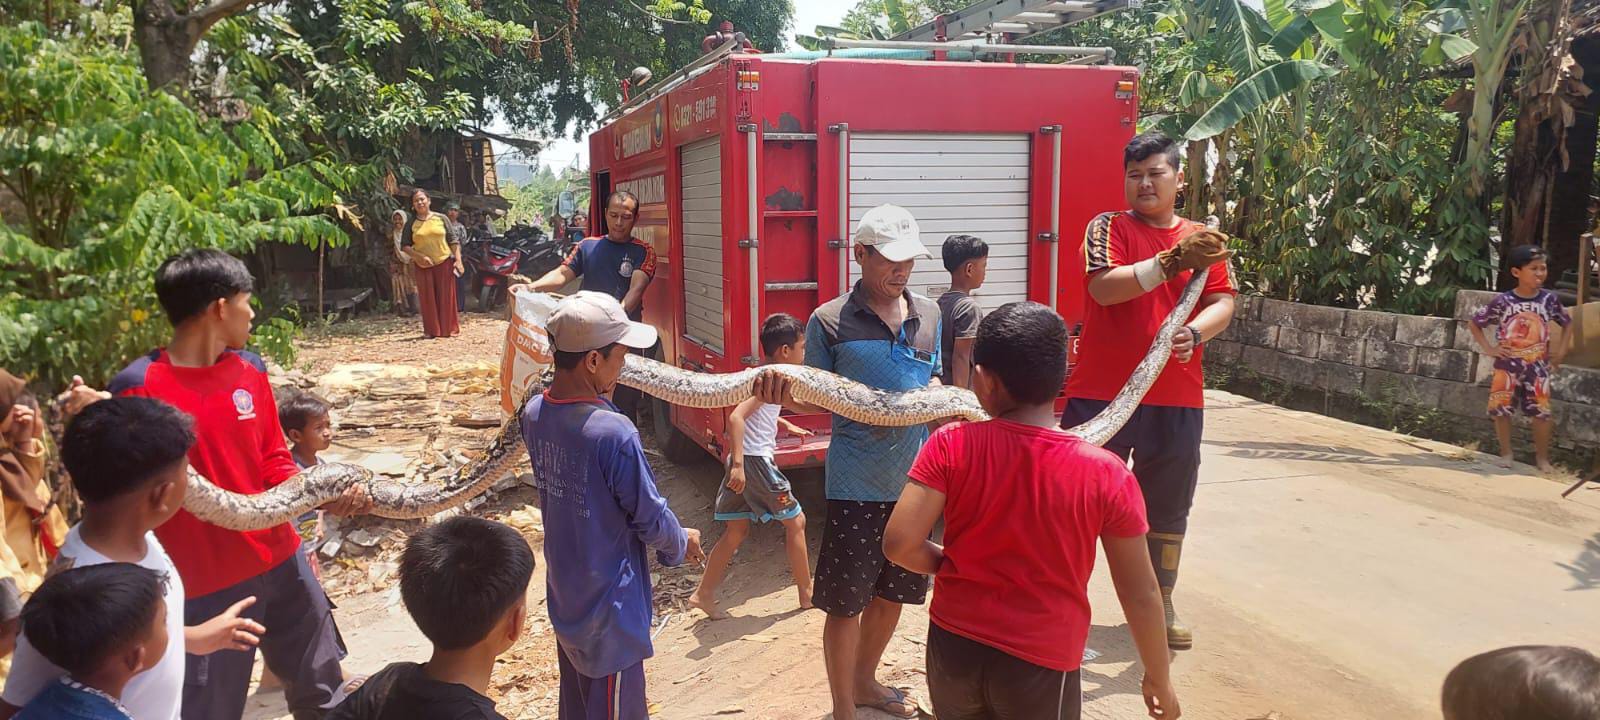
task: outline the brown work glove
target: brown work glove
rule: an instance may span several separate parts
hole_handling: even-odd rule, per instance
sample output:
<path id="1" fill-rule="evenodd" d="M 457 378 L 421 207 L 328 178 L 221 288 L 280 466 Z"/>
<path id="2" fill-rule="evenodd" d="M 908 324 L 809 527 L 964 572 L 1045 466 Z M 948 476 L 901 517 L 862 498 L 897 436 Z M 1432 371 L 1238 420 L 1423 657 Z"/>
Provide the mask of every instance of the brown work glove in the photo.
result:
<path id="1" fill-rule="evenodd" d="M 1219 231 L 1208 228 L 1201 228 L 1180 239 L 1173 247 L 1158 254 L 1157 258 L 1165 276 L 1169 279 L 1174 277 L 1181 271 L 1205 268 L 1228 258 L 1231 254 L 1226 245 L 1228 237 Z"/>

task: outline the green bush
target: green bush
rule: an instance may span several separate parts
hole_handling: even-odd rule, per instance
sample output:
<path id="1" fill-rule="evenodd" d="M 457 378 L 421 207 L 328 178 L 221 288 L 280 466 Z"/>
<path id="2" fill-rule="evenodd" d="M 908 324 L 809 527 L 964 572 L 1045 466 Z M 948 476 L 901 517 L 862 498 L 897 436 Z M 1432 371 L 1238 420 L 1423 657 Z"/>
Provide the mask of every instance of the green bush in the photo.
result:
<path id="1" fill-rule="evenodd" d="M 208 247 L 243 253 L 263 241 L 313 244 L 322 240 L 341 245 L 347 236 L 327 213 L 342 206 L 340 191 L 363 179 L 320 159 L 290 162 L 274 137 L 276 119 L 257 110 L 246 117 L 219 118 L 198 113 L 175 96 L 149 90 L 135 54 L 112 44 L 80 38 L 53 38 L 37 23 L 0 29 L 0 142 L 0 365 L 58 387 L 76 373 L 100 384 L 131 358 L 162 342 L 168 333 L 153 292 L 153 272 L 166 257 L 189 247 Z M 273 338 L 268 351 L 293 352 L 284 323 L 262 320 Z"/>

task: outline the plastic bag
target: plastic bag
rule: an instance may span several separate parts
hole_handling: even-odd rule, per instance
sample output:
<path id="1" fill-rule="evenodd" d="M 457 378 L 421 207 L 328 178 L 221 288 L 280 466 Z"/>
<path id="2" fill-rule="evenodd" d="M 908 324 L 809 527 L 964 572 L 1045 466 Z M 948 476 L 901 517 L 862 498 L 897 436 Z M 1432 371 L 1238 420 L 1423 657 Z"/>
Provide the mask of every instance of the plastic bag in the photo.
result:
<path id="1" fill-rule="evenodd" d="M 518 288 L 510 294 L 512 309 L 510 322 L 507 328 L 500 371 L 501 409 L 509 415 L 517 410 L 531 384 L 553 362 L 552 349 L 546 326 L 548 320 L 558 301 L 555 296 Z"/>

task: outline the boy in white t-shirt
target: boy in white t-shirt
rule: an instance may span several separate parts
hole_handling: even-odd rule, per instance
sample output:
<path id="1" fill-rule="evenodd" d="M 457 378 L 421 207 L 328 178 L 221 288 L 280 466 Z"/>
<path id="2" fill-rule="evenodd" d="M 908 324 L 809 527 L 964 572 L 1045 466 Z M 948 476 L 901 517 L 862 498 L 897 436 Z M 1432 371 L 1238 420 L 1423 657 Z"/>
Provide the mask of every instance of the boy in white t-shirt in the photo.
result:
<path id="1" fill-rule="evenodd" d="M 713 620 L 728 617 L 716 602 L 716 591 L 725 578 L 732 559 L 750 531 L 751 523 L 780 522 L 785 529 L 787 554 L 799 595 L 801 609 L 813 608 L 811 578 L 805 534 L 805 517 L 788 481 L 773 461 L 779 425 L 796 436 L 807 436 L 812 433 L 780 417 L 781 406 L 750 397 L 735 408 L 728 422 L 731 449 L 725 483 L 719 488 L 713 518 L 727 523 L 724 534 L 709 555 L 701 583 L 689 599 L 689 604 L 702 610 Z M 766 364 L 803 364 L 805 355 L 805 328 L 794 316 L 779 312 L 765 319 L 759 336 Z"/>
<path id="2" fill-rule="evenodd" d="M 71 568 L 115 562 L 133 563 L 165 575 L 164 599 L 167 607 L 181 609 L 166 616 L 169 643 L 160 660 L 127 683 L 120 700 L 136 720 L 179 720 L 185 669 L 184 653 L 203 655 L 225 649 L 245 650 L 257 644 L 264 627 L 238 614 L 255 601 L 249 597 L 216 617 L 190 628 L 183 625 L 184 587 L 181 578 L 152 530 L 174 515 L 181 506 L 187 489 L 187 454 L 195 439 L 189 419 L 166 403 L 148 398 L 129 397 L 100 401 L 84 409 L 68 426 L 61 447 L 61 458 L 85 507 L 81 522 L 71 528 L 51 569 L 52 574 Z M 0 701 L 0 719 L 9 718 L 65 673 L 34 648 L 23 633 Z"/>

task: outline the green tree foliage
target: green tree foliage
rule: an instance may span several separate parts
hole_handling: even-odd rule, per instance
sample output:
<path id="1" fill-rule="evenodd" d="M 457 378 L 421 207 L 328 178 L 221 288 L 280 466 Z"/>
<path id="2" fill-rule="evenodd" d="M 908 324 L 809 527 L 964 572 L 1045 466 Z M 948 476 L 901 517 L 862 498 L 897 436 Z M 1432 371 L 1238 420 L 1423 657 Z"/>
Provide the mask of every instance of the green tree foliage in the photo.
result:
<path id="1" fill-rule="evenodd" d="M 1482 197 L 1470 194 L 1469 173 L 1451 157 L 1458 139 L 1458 117 L 1443 108 L 1461 83 L 1440 70 L 1481 50 L 1454 10 L 1431 2 L 1382 0 L 1267 0 L 1261 12 L 1237 0 L 1162 0 L 1143 8 L 1100 18 L 1053 35 L 1048 42 L 1114 46 L 1120 61 L 1141 66 L 1142 126 L 1188 137 L 1185 213 L 1196 218 L 1215 213 L 1238 239 L 1240 279 L 1252 290 L 1296 301 L 1419 312 L 1447 310 L 1459 287 L 1487 287 L 1490 250 Z"/>
<path id="2" fill-rule="evenodd" d="M 327 212 L 342 206 L 341 191 L 365 179 L 315 156 L 290 162 L 277 138 L 278 120 L 259 110 L 231 122 L 201 115 L 170 94 L 149 91 L 136 54 L 89 36 L 55 39 L 38 23 L 0 29 L 0 134 L 0 184 L 4 216 L 0 228 L 0 356 L 6 365 L 58 387 L 76 373 L 100 383 L 130 358 L 156 345 L 167 331 L 153 293 L 153 272 L 162 260 L 181 249 L 199 246 L 242 252 L 261 242 L 341 243 L 345 235 Z M 282 323 L 263 326 L 281 336 Z"/>
<path id="3" fill-rule="evenodd" d="M 533 225 L 549 230 L 552 226 L 558 198 L 562 191 L 569 190 L 574 191 L 577 209 L 587 209 L 589 198 L 589 185 L 586 171 L 574 166 L 567 167 L 558 173 L 548 166 L 540 166 L 527 183 L 503 181 L 500 187 L 501 194 L 511 205 L 506 218 L 507 223 Z"/>

